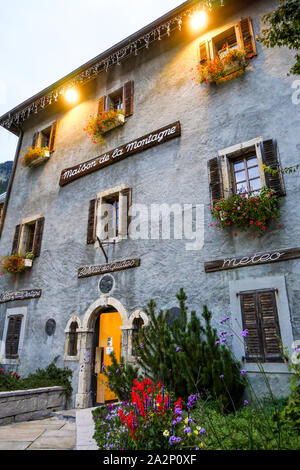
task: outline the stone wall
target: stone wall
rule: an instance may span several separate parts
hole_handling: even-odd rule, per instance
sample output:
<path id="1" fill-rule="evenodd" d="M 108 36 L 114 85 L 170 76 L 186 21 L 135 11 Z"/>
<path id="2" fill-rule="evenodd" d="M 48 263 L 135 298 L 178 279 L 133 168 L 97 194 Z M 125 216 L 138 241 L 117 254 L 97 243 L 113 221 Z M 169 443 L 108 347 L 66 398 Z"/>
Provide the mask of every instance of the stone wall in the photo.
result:
<path id="1" fill-rule="evenodd" d="M 51 412 L 57 410 L 61 410 L 65 408 L 66 400 L 63 387 L 48 387 L 39 389 L 20 391 L 0 392 L 0 426 L 16 422 L 30 421 L 50 416 Z"/>

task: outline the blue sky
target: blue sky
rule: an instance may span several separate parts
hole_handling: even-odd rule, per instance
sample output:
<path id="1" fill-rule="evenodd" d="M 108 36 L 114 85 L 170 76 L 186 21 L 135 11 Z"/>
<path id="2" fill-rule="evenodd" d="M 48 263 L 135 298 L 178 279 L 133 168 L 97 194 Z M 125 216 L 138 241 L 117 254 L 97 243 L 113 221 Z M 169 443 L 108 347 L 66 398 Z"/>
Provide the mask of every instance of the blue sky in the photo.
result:
<path id="1" fill-rule="evenodd" d="M 16 0 L 12 1 L 0 0 L 0 116 L 6 112 L 108 48 L 172 9 L 183 3 L 183 0 L 77 0 Z M 14 135 L 0 127 L 0 163 L 9 160 L 13 160 L 17 143 L 17 139 Z"/>

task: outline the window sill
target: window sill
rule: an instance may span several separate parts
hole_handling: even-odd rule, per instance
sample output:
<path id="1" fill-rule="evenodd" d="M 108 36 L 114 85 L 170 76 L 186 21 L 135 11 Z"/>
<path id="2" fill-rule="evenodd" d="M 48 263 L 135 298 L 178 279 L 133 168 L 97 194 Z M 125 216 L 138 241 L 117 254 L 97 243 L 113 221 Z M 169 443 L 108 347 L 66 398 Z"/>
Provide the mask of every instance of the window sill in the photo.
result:
<path id="1" fill-rule="evenodd" d="M 12 359 L 5 358 L 1 359 L 0 358 L 0 363 L 3 365 L 18 365 L 19 363 L 19 356 L 18 358 Z"/>
<path id="2" fill-rule="evenodd" d="M 79 355 L 75 356 L 65 356 L 64 359 L 65 362 L 78 362 L 80 360 Z"/>
<path id="3" fill-rule="evenodd" d="M 291 373 L 288 368 L 288 366 L 284 363 L 262 363 L 261 365 L 264 371 L 264 372 L 272 374 L 272 373 L 277 374 L 291 374 Z M 261 373 L 261 370 L 257 364 L 251 363 L 247 363 L 243 365 L 243 367 L 247 373 Z"/>

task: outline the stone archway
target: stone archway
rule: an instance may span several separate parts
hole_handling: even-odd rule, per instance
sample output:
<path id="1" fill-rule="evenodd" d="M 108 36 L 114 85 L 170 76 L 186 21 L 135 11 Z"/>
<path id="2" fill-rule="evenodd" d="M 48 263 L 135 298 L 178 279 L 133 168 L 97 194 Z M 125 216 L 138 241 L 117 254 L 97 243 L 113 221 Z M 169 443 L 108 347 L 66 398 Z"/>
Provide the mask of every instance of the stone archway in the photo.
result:
<path id="1" fill-rule="evenodd" d="M 115 298 L 106 296 L 102 296 L 89 307 L 84 316 L 80 333 L 81 334 L 79 363 L 80 363 L 78 382 L 78 392 L 76 396 L 76 408 L 81 409 L 91 407 L 92 400 L 90 395 L 91 371 L 91 363 L 94 328 L 96 320 L 101 311 L 108 308 L 112 308 L 118 311 L 122 320 L 122 349 L 121 353 L 125 360 L 127 359 L 128 344 L 127 346 L 128 330 L 132 328 L 129 323 L 127 312 L 123 305 Z"/>

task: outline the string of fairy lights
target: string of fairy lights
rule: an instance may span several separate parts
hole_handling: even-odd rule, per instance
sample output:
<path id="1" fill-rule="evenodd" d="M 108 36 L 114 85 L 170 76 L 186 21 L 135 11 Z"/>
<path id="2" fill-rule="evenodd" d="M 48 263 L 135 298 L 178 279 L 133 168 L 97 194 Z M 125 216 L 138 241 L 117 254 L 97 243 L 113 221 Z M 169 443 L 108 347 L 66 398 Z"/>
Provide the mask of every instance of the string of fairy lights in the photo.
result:
<path id="1" fill-rule="evenodd" d="M 65 98 L 70 102 L 77 102 L 78 95 L 77 91 L 80 86 L 95 78 L 100 74 L 108 71 L 111 67 L 121 65 L 121 62 L 133 55 L 137 56 L 143 49 L 147 49 L 155 42 L 171 36 L 172 33 L 177 30 L 181 31 L 185 22 L 190 21 L 195 30 L 205 25 L 207 12 L 219 7 L 224 7 L 224 0 L 201 0 L 196 4 L 155 27 L 151 31 L 146 33 L 135 39 L 131 42 L 91 65 L 81 71 L 66 83 L 55 88 L 28 104 L 22 109 L 14 113 L 9 113 L 0 123 L 1 126 L 10 129 L 13 125 L 17 127 L 21 123 L 28 119 L 32 114 L 37 114 L 53 103 L 57 102 L 61 96 Z"/>

